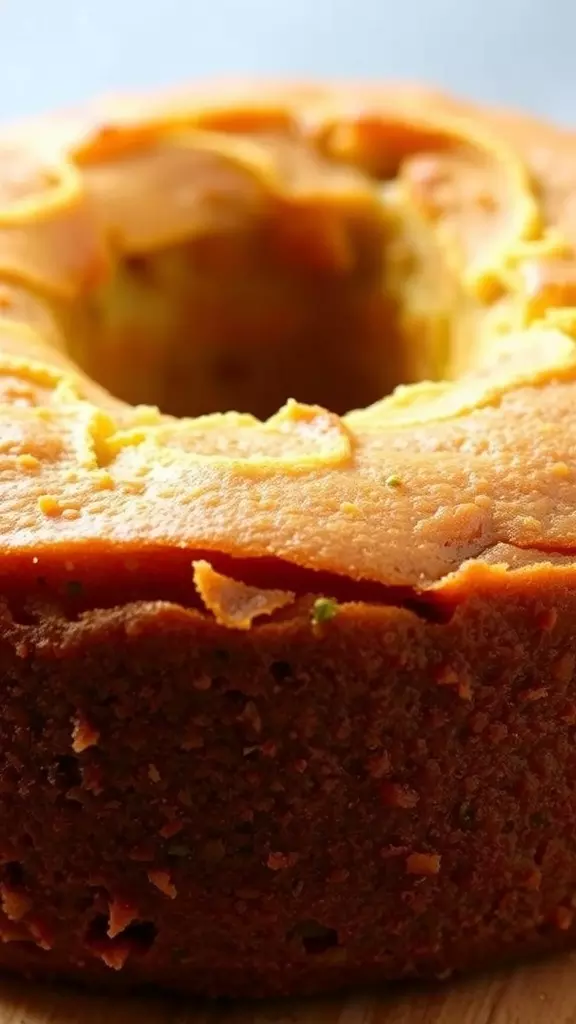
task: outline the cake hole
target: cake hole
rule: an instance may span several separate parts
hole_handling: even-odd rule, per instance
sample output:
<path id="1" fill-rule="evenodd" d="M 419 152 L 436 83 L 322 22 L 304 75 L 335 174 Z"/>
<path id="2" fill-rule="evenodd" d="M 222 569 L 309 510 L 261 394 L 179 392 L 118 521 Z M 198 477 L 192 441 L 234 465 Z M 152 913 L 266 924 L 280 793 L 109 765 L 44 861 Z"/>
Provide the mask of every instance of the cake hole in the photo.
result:
<path id="1" fill-rule="evenodd" d="M 310 919 L 298 923 L 291 931 L 288 936 L 289 939 L 295 939 L 299 941 L 306 953 L 313 955 L 318 955 L 324 953 L 328 950 L 338 946 L 338 935 L 336 930 L 332 928 L 324 926 L 315 920 Z"/>
<path id="2" fill-rule="evenodd" d="M 139 921 L 131 923 L 121 934 L 123 938 L 130 942 L 135 952 L 142 955 L 148 952 L 153 946 L 156 940 L 158 932 L 154 923 L 150 921 Z"/>
<path id="3" fill-rule="evenodd" d="M 233 689 L 225 690 L 225 697 L 227 702 L 236 710 L 240 712 L 245 708 L 247 699 L 245 694 L 238 690 Z"/>
<path id="4" fill-rule="evenodd" d="M 82 776 L 80 766 L 77 758 L 72 755 L 62 755 L 55 760 L 48 772 L 48 777 L 50 782 L 62 791 L 66 791 L 81 786 L 82 782 Z"/>
<path id="5" fill-rule="evenodd" d="M 402 182 L 419 152 L 429 161 L 454 145 L 436 134 L 414 132 L 410 145 L 397 144 L 384 123 L 370 130 L 349 147 L 293 133 L 248 137 L 279 170 L 292 167 L 291 179 L 302 181 L 311 173 L 325 199 L 321 204 L 287 203 L 255 201 L 244 172 L 225 170 L 214 154 L 210 173 L 192 174 L 185 184 L 204 229 L 184 242 L 151 253 L 128 253 L 120 258 L 111 277 L 87 300 L 84 295 L 63 323 L 71 355 L 89 375 L 127 402 L 153 404 L 175 415 L 198 415 L 233 409 L 267 418 L 290 397 L 341 413 L 376 402 L 400 383 L 444 375 L 452 342 L 467 356 L 490 305 L 465 292 L 438 241 L 444 211 L 454 234 L 454 211 L 437 208 L 435 219 L 422 214 L 423 202 L 435 201 L 421 171 L 413 180 L 417 198 L 408 203 L 393 179 L 402 170 Z M 490 187 L 490 160 L 479 161 L 475 149 L 456 140 L 459 164 L 470 158 L 474 180 L 486 170 Z M 172 202 L 170 188 L 153 195 L 160 210 Z M 233 220 L 234 230 L 223 226 L 222 203 Z M 219 179 L 233 173 L 219 196 Z M 359 202 L 349 201 L 356 190 Z"/>
<path id="6" fill-rule="evenodd" d="M 25 601 L 11 600 L 9 603 L 9 613 L 14 624 L 28 627 L 36 625 L 39 619 L 39 612 L 28 606 Z"/>
<path id="7" fill-rule="evenodd" d="M 6 863 L 3 867 L 4 878 L 7 885 L 11 888 L 16 889 L 24 885 L 24 872 L 22 864 L 16 861 L 12 861 Z"/>
<path id="8" fill-rule="evenodd" d="M 409 377 L 408 350 L 397 343 L 389 299 L 381 287 L 384 264 L 382 225 L 367 217 L 361 233 L 373 235 L 367 260 L 352 236 L 344 242 L 350 248 L 349 267 L 328 265 L 316 269 L 309 265 L 307 238 L 302 238 L 299 257 L 287 252 L 292 242 L 270 244 L 278 226 L 270 221 L 266 223 L 219 238 L 221 260 L 209 266 L 197 259 L 202 239 L 146 256 L 121 260 L 114 277 L 88 302 L 85 297 L 70 314 L 65 325 L 70 356 L 92 377 L 114 394 L 133 404 L 152 404 L 173 415 L 200 415 L 233 409 L 267 419 L 291 397 L 310 404 L 318 404 L 339 413 L 371 403 Z"/>
<path id="9" fill-rule="evenodd" d="M 284 661 L 275 661 L 270 666 L 270 672 L 275 681 L 280 683 L 285 681 L 292 676 L 292 669 L 289 663 Z"/>
<path id="10" fill-rule="evenodd" d="M 109 923 L 108 915 L 111 898 L 106 888 L 100 885 L 88 885 L 88 891 L 78 898 L 75 905 L 80 912 L 90 910 L 93 916 L 92 921 L 97 917 L 102 916 L 106 921 L 106 931 Z"/>
<path id="11" fill-rule="evenodd" d="M 253 835 L 254 831 L 254 823 L 250 821 L 243 821 L 238 823 L 234 826 L 235 832 L 241 835 L 249 836 Z"/>
<path id="12" fill-rule="evenodd" d="M 18 939 L 16 940 L 9 940 L 9 947 L 11 951 L 17 951 L 22 954 L 23 957 L 32 957 L 36 958 L 44 954 L 46 950 L 31 940 L 23 939 Z"/>
<path id="13" fill-rule="evenodd" d="M 84 943 L 86 947 L 99 954 L 108 950 L 129 948 L 129 952 L 138 955 L 144 955 L 154 946 L 158 931 L 154 923 L 150 921 L 136 921 L 127 926 L 124 930 L 113 938 L 108 937 L 109 918 L 104 914 L 98 914 L 90 922 L 84 936 Z"/>
<path id="14" fill-rule="evenodd" d="M 70 815 L 75 815 L 80 813 L 84 810 L 84 806 L 79 797 L 66 794 L 59 794 L 55 802 L 55 806 Z"/>

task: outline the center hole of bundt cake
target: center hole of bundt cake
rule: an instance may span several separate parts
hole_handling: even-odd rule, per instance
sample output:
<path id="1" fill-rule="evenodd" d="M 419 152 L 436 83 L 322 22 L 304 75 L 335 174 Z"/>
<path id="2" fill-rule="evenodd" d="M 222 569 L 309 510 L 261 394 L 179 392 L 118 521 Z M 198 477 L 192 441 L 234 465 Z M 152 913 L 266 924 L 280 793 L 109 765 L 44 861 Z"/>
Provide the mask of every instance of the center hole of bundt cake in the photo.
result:
<path id="1" fill-rule="evenodd" d="M 265 235 L 247 247 L 245 237 L 206 238 L 150 256 L 129 256 L 122 261 L 113 280 L 92 302 L 89 316 L 71 333 L 71 354 L 92 377 L 124 401 L 157 405 L 164 411 L 177 415 L 198 415 L 231 409 L 267 418 L 289 398 L 343 412 L 372 403 L 401 383 L 415 378 L 407 351 L 400 342 L 394 304 L 383 287 L 384 267 L 383 245 L 378 225 L 360 224 L 346 267 L 314 266 L 305 233 L 297 243 L 303 252 L 286 257 Z"/>
<path id="2" fill-rule="evenodd" d="M 67 333 L 72 356 L 95 379 L 127 402 L 151 404 L 176 415 L 197 415 L 233 409 L 266 418 L 289 398 L 343 412 L 373 403 L 402 383 L 443 375 L 453 314 L 460 301 L 427 221 L 413 203 L 398 202 L 395 173 L 386 181 L 377 169 L 349 165 L 306 148 L 304 144 L 258 138 L 258 146 L 282 168 L 289 167 L 281 195 L 249 192 L 245 179 L 222 175 L 222 154 L 202 154 L 188 185 L 194 214 L 186 241 L 146 250 L 126 244 L 106 282 L 80 304 Z M 161 221 L 163 194 L 155 194 L 154 222 Z"/>

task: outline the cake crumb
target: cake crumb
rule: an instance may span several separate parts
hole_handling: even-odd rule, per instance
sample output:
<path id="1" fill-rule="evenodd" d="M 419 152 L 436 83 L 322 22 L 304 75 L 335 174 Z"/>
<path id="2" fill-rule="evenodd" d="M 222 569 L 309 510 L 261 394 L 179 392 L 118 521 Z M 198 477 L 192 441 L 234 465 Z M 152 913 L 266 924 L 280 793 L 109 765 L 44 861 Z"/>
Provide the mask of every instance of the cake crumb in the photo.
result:
<path id="1" fill-rule="evenodd" d="M 237 721 L 249 726 L 258 736 L 262 731 L 262 721 L 257 707 L 254 701 L 249 700 L 242 711 L 237 717 Z"/>
<path id="2" fill-rule="evenodd" d="M 39 469 L 41 464 L 39 459 L 35 456 L 29 453 L 23 453 L 17 457 L 17 463 L 20 468 L 26 471 L 33 472 L 37 472 Z"/>
<path id="3" fill-rule="evenodd" d="M 35 921 L 27 921 L 27 926 L 29 931 L 37 946 L 42 949 L 48 951 L 52 949 L 54 944 L 52 933 L 43 922 L 37 920 Z"/>
<path id="4" fill-rule="evenodd" d="M 418 793 L 409 786 L 397 783 L 389 782 L 384 782 L 381 787 L 381 799 L 385 806 L 409 809 L 415 808 L 418 803 L 420 798 Z"/>
<path id="5" fill-rule="evenodd" d="M 249 630 L 254 620 L 262 616 L 268 616 L 294 602 L 295 598 L 294 593 L 277 589 L 265 589 L 245 584 L 215 571 L 210 563 L 204 560 L 199 560 L 192 563 L 194 584 L 207 610 L 211 612 L 217 622 L 224 627 L 242 630 Z"/>
<path id="6" fill-rule="evenodd" d="M 433 876 L 439 874 L 441 863 L 441 855 L 434 853 L 413 852 L 407 857 L 406 864 L 406 870 L 408 874 L 427 876 Z"/>
<path id="7" fill-rule="evenodd" d="M 109 904 L 109 922 L 107 932 L 109 938 L 114 938 L 123 932 L 133 921 L 137 920 L 138 916 L 136 908 L 132 905 L 121 900 L 113 899 Z"/>
<path id="8" fill-rule="evenodd" d="M 352 502 L 348 501 L 343 501 L 340 505 L 340 510 L 343 514 L 355 517 L 359 516 L 361 514 L 361 510 L 358 505 Z"/>
<path id="9" fill-rule="evenodd" d="M 97 471 L 95 478 L 95 484 L 99 490 L 110 490 L 114 489 L 114 479 L 108 471 L 104 470 Z"/>
<path id="10" fill-rule="evenodd" d="M 467 673 L 462 671 L 457 671 L 452 665 L 443 665 L 437 671 L 435 676 L 437 685 L 442 686 L 453 686 L 461 699 L 468 701 L 472 701 L 472 687 L 470 679 Z"/>
<path id="11" fill-rule="evenodd" d="M 1 908 L 4 913 L 9 920 L 16 922 L 20 921 L 30 910 L 32 906 L 32 901 L 25 893 L 10 889 L 3 883 L 0 887 Z"/>
<path id="12" fill-rule="evenodd" d="M 557 907 L 554 915 L 556 924 L 559 929 L 563 931 L 569 930 L 572 925 L 574 918 L 574 911 L 567 907 L 561 906 Z"/>
<path id="13" fill-rule="evenodd" d="M 99 730 L 93 727 L 80 713 L 74 720 L 72 736 L 72 748 L 75 753 L 81 753 L 87 749 L 97 745 L 100 738 Z"/>
<path id="14" fill-rule="evenodd" d="M 119 946 L 112 945 L 108 948 L 103 948 L 98 951 L 98 956 L 108 967 L 117 971 L 121 970 L 124 966 L 130 954 L 130 949 L 128 944 Z"/>
<path id="15" fill-rule="evenodd" d="M 38 499 L 38 505 L 42 514 L 49 517 L 57 517 L 61 515 L 62 511 L 62 507 L 57 498 L 51 495 L 46 494 L 40 496 Z"/>
<path id="16" fill-rule="evenodd" d="M 160 836 L 167 839 L 172 838 L 180 832 L 182 831 L 183 827 L 182 823 L 176 819 L 170 819 L 160 828 L 159 833 Z"/>
<path id="17" fill-rule="evenodd" d="M 550 466 L 550 472 L 557 480 L 567 480 L 571 475 L 570 467 L 563 461 L 557 461 Z"/>
<path id="18" fill-rule="evenodd" d="M 548 694 L 548 689 L 545 687 L 539 687 L 521 691 L 519 694 L 519 700 L 526 703 L 530 703 L 538 701 L 545 698 Z"/>
<path id="19" fill-rule="evenodd" d="M 157 869 L 148 870 L 148 880 L 165 895 L 171 899 L 177 898 L 177 890 L 172 882 L 170 872 L 166 870 Z"/>
<path id="20" fill-rule="evenodd" d="M 299 858 L 297 853 L 293 853 L 271 852 L 267 858 L 266 865 L 270 870 L 275 871 L 284 870 L 293 867 L 297 862 Z"/>

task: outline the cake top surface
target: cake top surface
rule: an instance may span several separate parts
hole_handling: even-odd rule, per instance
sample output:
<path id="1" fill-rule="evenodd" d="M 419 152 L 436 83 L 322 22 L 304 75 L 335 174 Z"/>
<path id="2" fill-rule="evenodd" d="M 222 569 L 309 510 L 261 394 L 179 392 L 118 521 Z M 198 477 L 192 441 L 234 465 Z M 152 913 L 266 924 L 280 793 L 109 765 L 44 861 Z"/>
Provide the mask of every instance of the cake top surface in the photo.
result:
<path id="1" fill-rule="evenodd" d="M 163 98 L 114 100 L 88 111 L 7 128 L 1 145 L 0 216 L 0 545 L 6 567 L 63 559 L 83 564 L 169 549 L 195 561 L 218 554 L 237 561 L 273 559 L 308 570 L 394 587 L 437 588 L 469 560 L 491 561 L 569 559 L 576 540 L 576 415 L 574 411 L 576 312 L 576 141 L 571 134 L 512 115 L 483 112 L 419 88 L 321 85 L 197 89 Z M 424 215 L 437 223 L 443 245 L 466 290 L 485 307 L 513 295 L 518 323 L 480 351 L 457 381 L 404 386 L 371 407 L 342 415 L 291 400 L 266 422 L 235 412 L 177 420 L 149 406 L 129 407 L 108 395 L 68 361 L 55 313 L 87 298 L 124 255 L 155 252 L 218 224 L 233 232 L 243 209 L 273 198 L 288 218 L 305 214 L 317 259 L 346 266 L 348 237 L 340 225 L 382 219 L 378 189 L 390 170 L 415 153 L 425 153 L 430 167 L 405 180 Z M 197 182 L 214 171 L 215 153 L 223 186 L 212 202 L 199 204 Z"/>

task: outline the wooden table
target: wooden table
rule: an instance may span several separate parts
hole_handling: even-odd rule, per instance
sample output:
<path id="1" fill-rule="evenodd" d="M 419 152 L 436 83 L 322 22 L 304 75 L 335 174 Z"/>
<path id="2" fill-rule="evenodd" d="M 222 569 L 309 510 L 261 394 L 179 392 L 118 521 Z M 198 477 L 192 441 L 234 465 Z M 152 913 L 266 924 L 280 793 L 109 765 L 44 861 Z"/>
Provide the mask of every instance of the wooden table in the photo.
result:
<path id="1" fill-rule="evenodd" d="M 576 1024 L 576 953 L 551 961 L 424 991 L 387 997 L 372 994 L 341 999 L 239 1006 L 230 1010 L 199 1008 L 183 1002 L 109 998 L 6 982 L 0 983 L 0 1024 Z"/>

